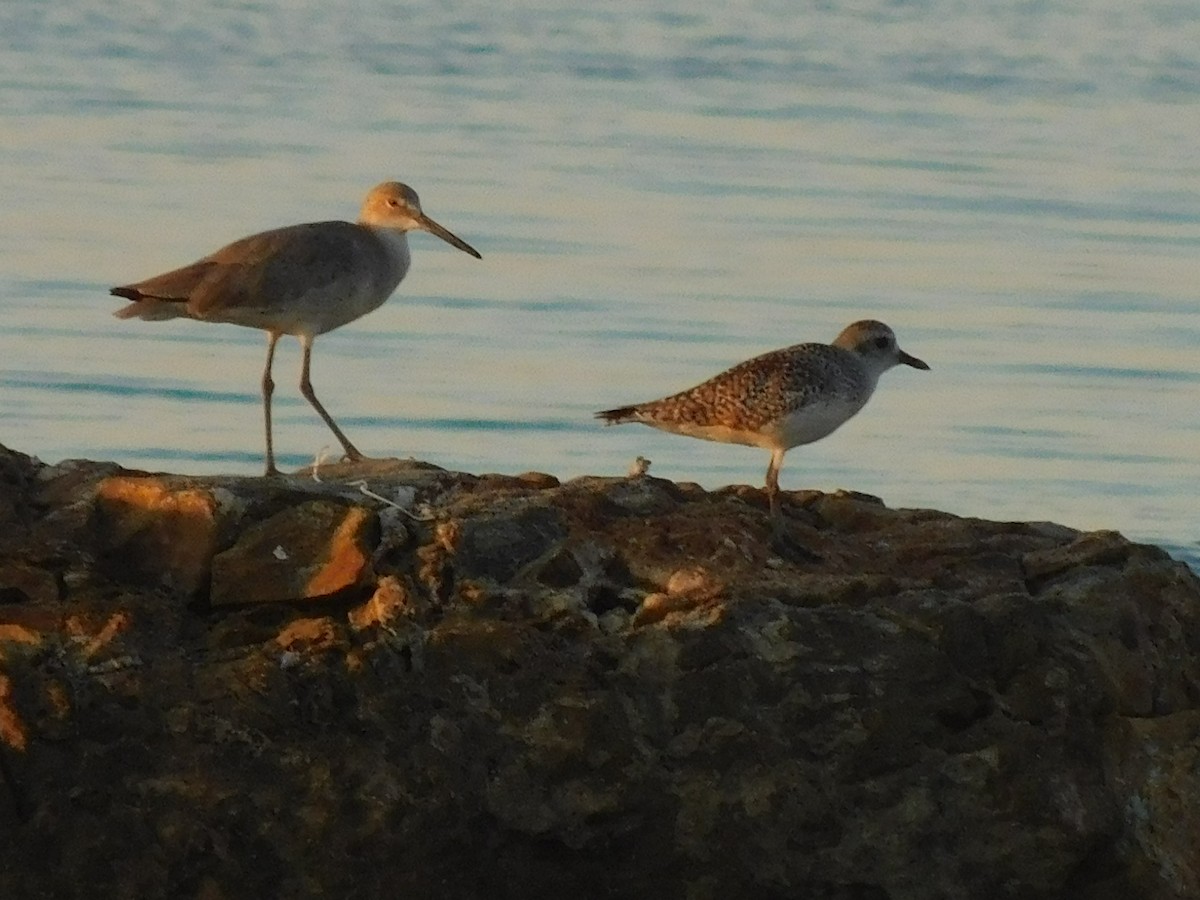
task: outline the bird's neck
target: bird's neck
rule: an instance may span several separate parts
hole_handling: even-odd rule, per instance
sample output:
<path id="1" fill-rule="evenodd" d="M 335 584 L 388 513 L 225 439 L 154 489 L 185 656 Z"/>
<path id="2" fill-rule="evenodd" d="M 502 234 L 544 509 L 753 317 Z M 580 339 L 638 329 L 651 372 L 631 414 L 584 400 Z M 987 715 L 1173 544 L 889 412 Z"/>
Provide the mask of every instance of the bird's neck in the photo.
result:
<path id="1" fill-rule="evenodd" d="M 892 367 L 895 363 L 881 364 L 875 361 L 868 361 L 865 367 L 865 372 L 866 378 L 873 391 L 883 373 Z"/>
<path id="2" fill-rule="evenodd" d="M 381 242 L 393 265 L 397 283 L 404 277 L 410 267 L 411 259 L 406 232 L 397 229 L 368 225 L 371 230 Z"/>

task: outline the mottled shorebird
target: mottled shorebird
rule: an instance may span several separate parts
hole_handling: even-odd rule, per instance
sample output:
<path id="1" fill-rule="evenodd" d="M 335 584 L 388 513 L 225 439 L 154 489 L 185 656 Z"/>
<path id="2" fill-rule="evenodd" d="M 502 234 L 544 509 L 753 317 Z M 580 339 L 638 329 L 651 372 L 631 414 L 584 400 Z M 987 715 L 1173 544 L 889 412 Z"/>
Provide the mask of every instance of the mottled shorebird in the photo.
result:
<path id="1" fill-rule="evenodd" d="M 189 265 L 130 285 L 112 288 L 110 294 L 134 301 L 116 312 L 116 317 L 157 321 L 183 317 L 206 322 L 227 323 L 262 329 L 268 333 L 267 357 L 262 379 L 266 445 L 266 475 L 277 475 L 273 447 L 271 401 L 274 385 L 271 374 L 276 342 L 285 333 L 298 337 L 303 353 L 299 389 L 336 436 L 350 461 L 364 458 L 317 399 L 309 377 L 314 337 L 353 321 L 383 304 L 407 273 L 411 262 L 406 232 L 424 230 L 479 259 L 477 250 L 425 215 L 415 190 L 398 182 L 385 182 L 372 189 L 364 199 L 357 223 L 330 221 L 284 227 L 244 237 Z"/>
<path id="2" fill-rule="evenodd" d="M 805 343 L 770 352 L 745 361 L 686 391 L 657 400 L 595 413 L 608 424 L 639 422 L 669 432 L 713 441 L 762 447 L 772 452 L 766 475 L 766 488 L 774 521 L 781 520 L 778 477 L 786 450 L 826 437 L 862 409 L 871 396 L 882 373 L 900 363 L 927 371 L 929 365 L 899 349 L 893 331 L 880 321 L 862 320 L 847 326 L 831 344 Z"/>

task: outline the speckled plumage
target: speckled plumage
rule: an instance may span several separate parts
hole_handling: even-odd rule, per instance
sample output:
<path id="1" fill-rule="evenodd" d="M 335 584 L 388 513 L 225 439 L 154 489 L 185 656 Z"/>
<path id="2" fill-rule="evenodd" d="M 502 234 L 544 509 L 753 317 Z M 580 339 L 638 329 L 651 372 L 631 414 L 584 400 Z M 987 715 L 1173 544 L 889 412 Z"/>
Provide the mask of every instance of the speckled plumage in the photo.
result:
<path id="1" fill-rule="evenodd" d="M 754 357 L 690 389 L 658 400 L 598 412 L 596 416 L 609 424 L 640 422 L 665 431 L 709 440 L 762 447 L 773 452 L 766 480 L 773 515 L 778 516 L 778 472 L 787 449 L 824 438 L 862 409 L 871 396 L 881 373 L 899 363 L 926 370 L 927 364 L 899 349 L 891 328 L 875 320 L 861 320 L 846 327 L 831 344 L 803 343 Z"/>
<path id="2" fill-rule="evenodd" d="M 311 351 L 315 337 L 354 320 L 382 305 L 405 276 L 411 264 L 406 232 L 421 229 L 480 259 L 480 253 L 424 214 L 415 190 L 396 181 L 377 185 L 364 199 L 358 222 L 330 221 L 284 227 L 244 237 L 189 265 L 129 285 L 111 288 L 110 293 L 133 301 L 115 313 L 116 317 L 159 321 L 181 317 L 258 328 L 268 332 L 268 352 L 262 379 L 266 441 L 266 473 L 276 474 L 271 426 L 272 364 L 276 343 L 282 334 L 296 335 L 303 348 L 300 391 L 325 421 L 352 460 L 362 458 L 315 396 L 310 381 Z"/>

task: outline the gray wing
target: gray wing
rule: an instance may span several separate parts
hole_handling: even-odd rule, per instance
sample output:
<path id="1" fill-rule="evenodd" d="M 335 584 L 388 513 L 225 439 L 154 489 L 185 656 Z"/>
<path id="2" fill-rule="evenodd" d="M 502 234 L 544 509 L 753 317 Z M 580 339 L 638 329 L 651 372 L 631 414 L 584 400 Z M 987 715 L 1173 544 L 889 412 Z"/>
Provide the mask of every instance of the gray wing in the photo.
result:
<path id="1" fill-rule="evenodd" d="M 114 288 L 112 293 L 134 300 L 152 300 L 186 303 L 188 315 L 197 318 L 220 318 L 222 311 L 251 307 L 265 314 L 290 308 L 312 292 L 334 293 L 358 272 L 378 270 L 387 253 L 369 229 L 348 222 L 334 221 L 284 227 L 243 238 L 190 265 L 120 288 Z"/>

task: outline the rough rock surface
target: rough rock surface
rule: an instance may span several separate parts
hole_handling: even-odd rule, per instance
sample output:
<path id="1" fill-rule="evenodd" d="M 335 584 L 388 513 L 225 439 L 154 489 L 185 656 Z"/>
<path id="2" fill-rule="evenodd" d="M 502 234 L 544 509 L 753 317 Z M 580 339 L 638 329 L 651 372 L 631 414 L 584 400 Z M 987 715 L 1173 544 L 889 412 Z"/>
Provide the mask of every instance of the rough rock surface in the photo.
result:
<path id="1" fill-rule="evenodd" d="M 711 492 L 646 476 L 628 479 L 473 476 L 397 460 L 327 468 L 320 483 L 302 475 L 276 479 L 150 475 L 85 461 L 49 466 L 0 447 L 0 897 L 610 897 L 904 900 L 919 898 L 1200 898 L 1200 580 L 1158 549 L 1044 523 L 993 523 L 924 510 L 893 510 L 864 495 L 797 492 L 785 502 L 790 543 L 772 543 L 762 492 L 744 487 Z"/>

